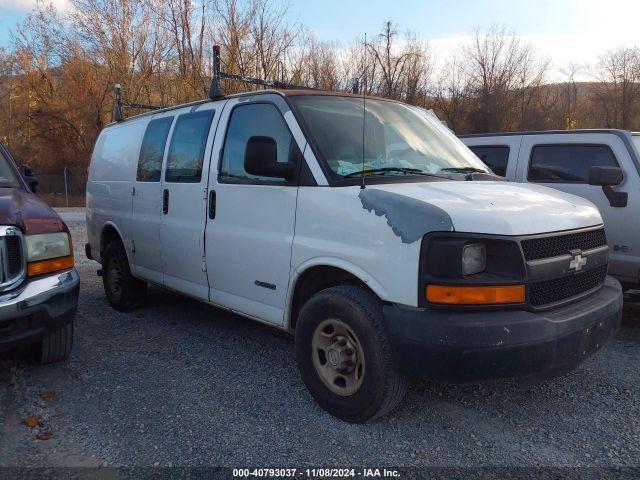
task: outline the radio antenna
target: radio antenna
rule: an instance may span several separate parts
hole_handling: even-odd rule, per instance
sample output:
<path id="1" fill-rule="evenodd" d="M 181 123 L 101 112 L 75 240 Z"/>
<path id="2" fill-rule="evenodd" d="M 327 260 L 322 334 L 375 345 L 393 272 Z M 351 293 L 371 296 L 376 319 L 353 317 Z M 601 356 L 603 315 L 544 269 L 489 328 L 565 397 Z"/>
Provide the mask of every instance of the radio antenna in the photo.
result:
<path id="1" fill-rule="evenodd" d="M 366 115 L 366 104 L 367 82 L 367 37 L 365 32 L 364 37 L 364 53 L 363 62 L 364 68 L 363 77 L 363 111 L 362 134 L 362 159 L 361 182 L 361 189 L 366 189 L 365 178 L 365 137 Z"/>

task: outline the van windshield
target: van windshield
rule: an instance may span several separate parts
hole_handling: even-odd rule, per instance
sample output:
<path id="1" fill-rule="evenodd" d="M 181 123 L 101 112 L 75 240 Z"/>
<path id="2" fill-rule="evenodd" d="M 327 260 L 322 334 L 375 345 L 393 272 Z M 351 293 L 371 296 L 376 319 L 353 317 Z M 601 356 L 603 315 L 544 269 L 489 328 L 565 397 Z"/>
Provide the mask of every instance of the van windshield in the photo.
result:
<path id="1" fill-rule="evenodd" d="M 0 147 L 0 188 L 15 188 L 20 186 L 14 171 L 9 163 L 9 159 L 1 146 Z"/>
<path id="2" fill-rule="evenodd" d="M 364 162 L 364 175 L 414 175 L 427 174 L 444 176 L 453 172 L 467 173 L 476 171 L 490 173 L 489 169 L 449 130 L 431 113 L 422 109 L 395 102 L 373 99 L 366 99 L 366 114 L 363 122 L 363 100 L 359 98 L 334 96 L 307 95 L 290 97 L 299 112 L 316 147 L 334 179 L 361 176 Z"/>

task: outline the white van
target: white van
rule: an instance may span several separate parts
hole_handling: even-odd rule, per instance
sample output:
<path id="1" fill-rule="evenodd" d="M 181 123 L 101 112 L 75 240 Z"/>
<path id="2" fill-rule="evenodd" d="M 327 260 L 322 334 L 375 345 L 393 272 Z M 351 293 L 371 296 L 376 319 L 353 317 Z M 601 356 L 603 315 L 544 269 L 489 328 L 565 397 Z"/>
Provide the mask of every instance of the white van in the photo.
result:
<path id="1" fill-rule="evenodd" d="M 483 134 L 461 136 L 462 141 L 497 174 L 516 182 L 540 184 L 588 199 L 598 207 L 605 221 L 607 238 L 610 249 L 610 273 L 622 283 L 624 289 L 640 289 L 640 223 L 637 212 L 640 208 L 640 135 L 621 130 L 604 129 L 600 130 L 581 130 Z"/>
<path id="2" fill-rule="evenodd" d="M 458 139 L 427 111 L 393 101 L 366 98 L 366 117 L 362 97 L 306 91 L 270 91 L 266 90 L 184 105 L 133 117 L 109 126 L 99 135 L 92 159 L 87 190 L 88 256 L 100 262 L 105 291 L 111 306 L 126 310 L 142 304 L 147 283 L 159 285 L 295 334 L 296 357 L 303 380 L 318 403 L 329 412 L 347 421 L 364 421 L 387 413 L 402 399 L 410 375 L 460 383 L 494 378 L 553 376 L 571 369 L 606 342 L 618 329 L 622 304 L 620 283 L 607 276 L 608 252 L 599 211 L 587 200 L 543 187 L 512 184 L 494 176 Z"/>

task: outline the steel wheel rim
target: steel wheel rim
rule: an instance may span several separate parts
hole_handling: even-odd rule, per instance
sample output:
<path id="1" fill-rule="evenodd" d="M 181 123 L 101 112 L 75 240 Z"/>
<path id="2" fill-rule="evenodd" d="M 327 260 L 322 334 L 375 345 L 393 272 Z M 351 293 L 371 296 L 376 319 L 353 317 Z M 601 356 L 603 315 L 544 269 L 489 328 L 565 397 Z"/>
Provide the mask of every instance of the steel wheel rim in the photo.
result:
<path id="1" fill-rule="evenodd" d="M 312 362 L 318 376 L 322 382 L 331 392 L 341 396 L 349 396 L 355 394 L 362 386 L 365 370 L 365 362 L 364 353 L 360 341 L 351 328 L 339 319 L 326 319 L 321 322 L 314 331 L 312 339 Z"/>
<path id="2" fill-rule="evenodd" d="M 109 286 L 111 293 L 115 296 L 120 296 L 122 289 L 122 269 L 119 262 L 117 258 L 112 258 L 109 264 L 107 275 Z"/>

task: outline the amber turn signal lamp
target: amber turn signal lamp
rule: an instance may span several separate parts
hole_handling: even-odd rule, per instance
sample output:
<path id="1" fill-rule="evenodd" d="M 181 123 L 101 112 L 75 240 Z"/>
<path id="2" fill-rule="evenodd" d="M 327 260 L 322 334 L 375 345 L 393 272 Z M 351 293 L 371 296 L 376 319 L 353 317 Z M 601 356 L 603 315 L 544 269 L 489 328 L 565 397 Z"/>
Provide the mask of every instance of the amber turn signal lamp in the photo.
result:
<path id="1" fill-rule="evenodd" d="M 27 263 L 27 275 L 30 277 L 58 271 L 71 269 L 74 265 L 74 258 L 72 254 L 68 256 L 32 262 Z"/>
<path id="2" fill-rule="evenodd" d="M 452 286 L 428 285 L 426 289 L 426 298 L 428 302 L 440 304 L 457 305 L 488 305 L 525 303 L 525 285 L 495 286 Z"/>

